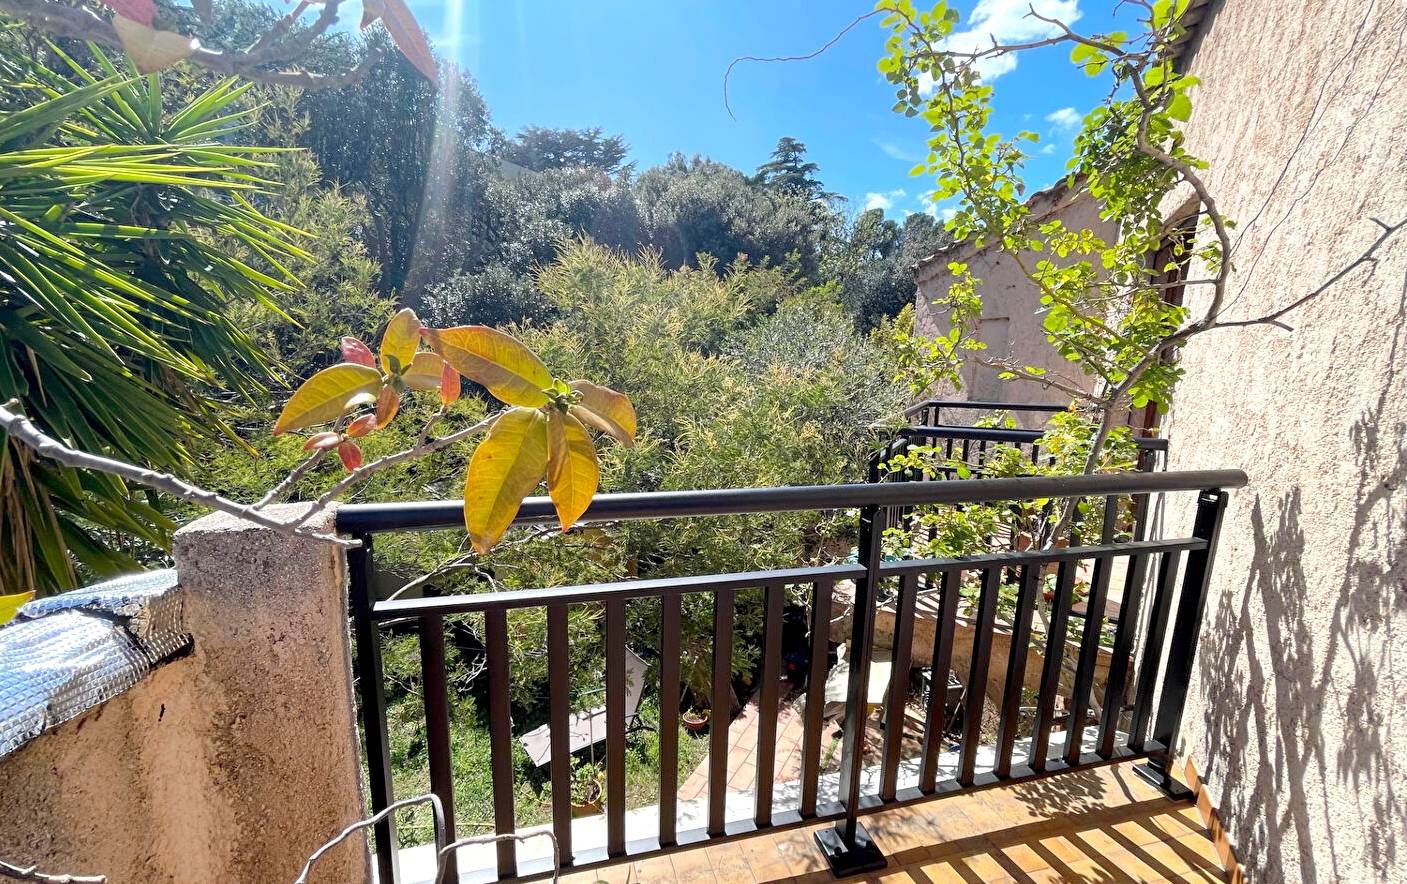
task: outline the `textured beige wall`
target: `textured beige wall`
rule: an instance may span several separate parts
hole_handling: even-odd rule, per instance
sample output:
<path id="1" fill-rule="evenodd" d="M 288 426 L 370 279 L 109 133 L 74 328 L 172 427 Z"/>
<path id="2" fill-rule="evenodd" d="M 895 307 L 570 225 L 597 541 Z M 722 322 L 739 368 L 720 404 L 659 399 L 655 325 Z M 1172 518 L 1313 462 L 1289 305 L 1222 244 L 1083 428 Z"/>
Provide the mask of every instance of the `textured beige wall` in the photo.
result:
<path id="1" fill-rule="evenodd" d="M 929 336 L 948 332 L 949 325 L 946 313 L 933 305 L 932 300 L 946 295 L 953 278 L 946 265 L 954 261 L 967 261 L 973 275 L 981 281 L 980 292 L 984 300 L 982 338 L 994 356 L 1015 355 L 1024 364 L 1047 369 L 1053 376 L 1080 377 L 1078 369 L 1061 357 L 1046 339 L 1039 310 L 1039 294 L 1022 273 L 1015 259 L 1005 253 L 986 251 L 976 254 L 961 246 L 921 265 L 916 272 L 918 287 L 915 321 L 916 331 Z M 996 372 L 969 360 L 963 372 L 963 388 L 959 391 L 937 391 L 942 398 L 1067 405 L 1071 398 L 1058 390 L 1023 381 L 1004 381 L 996 378 Z M 1088 228 L 1109 242 L 1116 238 L 1113 226 L 1099 218 L 1096 203 L 1085 194 L 1072 198 L 1062 186 L 1033 196 L 1029 204 L 1034 216 L 1061 219 L 1070 229 Z M 1016 415 L 1017 420 L 1035 428 L 1045 422 L 1045 415 Z M 1022 257 L 1032 265 L 1046 255 L 1028 253 Z"/>
<path id="2" fill-rule="evenodd" d="M 1174 469 L 1237 467 L 1247 471 L 1251 486 L 1232 495 L 1184 728 L 1184 745 L 1200 766 L 1244 863 L 1260 881 L 1407 881 L 1407 232 L 1383 247 L 1377 265 L 1357 268 L 1319 298 L 1286 317 L 1294 329 L 1221 330 L 1195 340 L 1182 356 L 1186 371 L 1169 424 Z M 1395 223 L 1407 216 L 1407 2 L 1323 2 L 1303 0 L 1228 0 L 1214 5 L 1189 68 L 1202 82 L 1188 130 L 1188 148 L 1212 163 L 1207 178 L 1224 211 L 1240 222 L 1231 318 L 1248 317 L 1291 303 L 1353 261 L 1378 234 L 1369 217 Z"/>
<path id="3" fill-rule="evenodd" d="M 309 853 L 363 813 L 349 660 L 343 560 L 336 548 L 310 541 L 294 541 L 222 516 L 211 516 L 186 527 L 177 535 L 176 556 L 188 627 L 195 638 L 191 656 L 164 665 L 132 689 L 38 739 L 0 763 L 0 856 L 12 862 L 39 863 L 47 871 L 106 875 L 112 884 L 293 881 Z M 369 878 L 366 845 L 345 845 L 319 865 L 315 881 L 349 884 Z"/>

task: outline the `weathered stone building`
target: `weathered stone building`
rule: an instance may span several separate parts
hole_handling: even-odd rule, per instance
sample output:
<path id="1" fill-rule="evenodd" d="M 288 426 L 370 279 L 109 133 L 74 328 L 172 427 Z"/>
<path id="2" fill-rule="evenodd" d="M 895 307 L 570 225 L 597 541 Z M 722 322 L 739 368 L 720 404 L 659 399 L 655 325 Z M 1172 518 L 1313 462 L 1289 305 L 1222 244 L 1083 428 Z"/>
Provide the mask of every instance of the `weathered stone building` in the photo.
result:
<path id="1" fill-rule="evenodd" d="M 945 295 L 954 278 L 948 266 L 955 261 L 967 263 L 974 277 L 980 280 L 985 312 L 978 335 L 992 356 L 1013 356 L 1025 365 L 1045 369 L 1051 377 L 1078 375 L 1079 371 L 1047 342 L 1041 318 L 1036 312 L 1040 295 L 1022 272 L 1017 259 L 1008 254 L 959 243 L 920 262 L 915 269 L 918 292 L 915 310 L 915 331 L 930 336 L 946 332 L 949 327 L 946 311 L 932 302 Z M 1057 389 L 1026 381 L 1001 380 L 997 370 L 969 360 L 964 368 L 960 390 L 934 391 L 944 398 L 988 402 L 1025 402 L 1065 405 L 1071 397 Z M 1038 222 L 1058 218 L 1072 229 L 1088 228 L 1109 242 L 1116 238 L 1115 226 L 1099 217 L 1098 204 L 1083 191 L 1072 191 L 1061 183 L 1033 195 L 1027 203 Z M 1016 414 L 1016 419 L 1035 427 L 1043 420 L 1041 416 Z M 1048 255 L 1023 254 L 1020 261 L 1030 266 Z"/>

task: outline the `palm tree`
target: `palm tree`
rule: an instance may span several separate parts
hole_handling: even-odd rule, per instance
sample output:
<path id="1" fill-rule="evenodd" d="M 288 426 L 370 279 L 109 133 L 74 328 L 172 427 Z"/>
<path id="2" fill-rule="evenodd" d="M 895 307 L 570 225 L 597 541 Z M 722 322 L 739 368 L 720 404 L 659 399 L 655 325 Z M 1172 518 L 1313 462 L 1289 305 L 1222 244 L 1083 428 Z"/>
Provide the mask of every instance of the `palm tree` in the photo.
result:
<path id="1" fill-rule="evenodd" d="M 87 450 L 178 473 L 190 465 L 189 441 L 218 434 L 237 438 L 221 417 L 229 397 L 261 395 L 274 367 L 230 316 L 233 304 L 254 301 L 278 311 L 273 295 L 299 284 L 287 265 L 309 257 L 292 242 L 301 232 L 266 217 L 250 201 L 271 185 L 261 177 L 272 149 L 228 144 L 229 136 L 248 125 L 254 110 L 242 99 L 249 86 L 225 79 L 183 101 L 171 100 L 157 76 L 134 77 L 91 46 L 93 72 L 54 49 L 64 74 L 10 51 L 0 56 L 0 367 L 0 401 L 14 400 L 45 432 Z M 67 469 L 34 459 L 26 449 L 0 436 L 0 593 L 36 590 L 41 594 L 71 588 L 83 575 L 102 575 L 133 567 L 140 544 L 167 547 L 172 526 L 157 500 L 108 476 Z"/>

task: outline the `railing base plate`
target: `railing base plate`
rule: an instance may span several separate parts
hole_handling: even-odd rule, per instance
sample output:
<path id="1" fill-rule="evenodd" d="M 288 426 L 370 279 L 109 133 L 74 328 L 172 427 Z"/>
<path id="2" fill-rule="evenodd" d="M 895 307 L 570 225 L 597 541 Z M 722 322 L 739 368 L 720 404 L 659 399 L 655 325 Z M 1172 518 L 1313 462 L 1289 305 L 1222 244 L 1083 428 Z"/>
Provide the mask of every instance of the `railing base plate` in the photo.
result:
<path id="1" fill-rule="evenodd" d="M 1132 770 L 1135 774 L 1172 798 L 1178 800 L 1191 799 L 1194 793 L 1186 786 L 1172 777 L 1165 767 L 1152 761 L 1147 761 L 1134 766 Z"/>
<path id="2" fill-rule="evenodd" d="M 824 828 L 814 833 L 815 841 L 827 860 L 834 875 L 838 878 L 880 870 L 887 866 L 887 859 L 868 834 L 863 825 L 857 823 L 854 844 L 846 843 L 839 828 L 845 824 L 840 822 L 836 827 Z"/>

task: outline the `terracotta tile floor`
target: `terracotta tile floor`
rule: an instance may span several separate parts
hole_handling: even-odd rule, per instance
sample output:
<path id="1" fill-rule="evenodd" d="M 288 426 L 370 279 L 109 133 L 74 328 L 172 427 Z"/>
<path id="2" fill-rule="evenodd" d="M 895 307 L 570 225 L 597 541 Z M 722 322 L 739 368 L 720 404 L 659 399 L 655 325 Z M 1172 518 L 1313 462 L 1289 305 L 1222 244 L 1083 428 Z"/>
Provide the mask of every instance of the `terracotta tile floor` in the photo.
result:
<path id="1" fill-rule="evenodd" d="M 754 697 L 729 726 L 728 789 L 735 792 L 750 791 L 755 788 L 759 714 L 758 698 Z M 799 777 L 801 769 L 801 747 L 804 734 L 804 721 L 793 707 L 795 696 L 786 696 L 781 702 L 777 719 L 774 780 L 778 783 L 793 781 Z M 690 801 L 708 794 L 708 760 L 706 756 L 699 766 L 686 778 L 678 793 L 680 801 Z"/>
<path id="2" fill-rule="evenodd" d="M 1193 803 L 1168 800 L 1136 776 L 1128 762 L 891 810 L 861 818 L 891 862 L 882 872 L 850 879 L 878 884 L 941 884 L 947 882 L 1142 882 L 1227 880 L 1216 850 Z M 657 882 L 783 882 L 817 884 L 834 880 L 811 840 L 812 827 L 689 850 L 564 877 L 571 884 L 653 884 Z"/>

